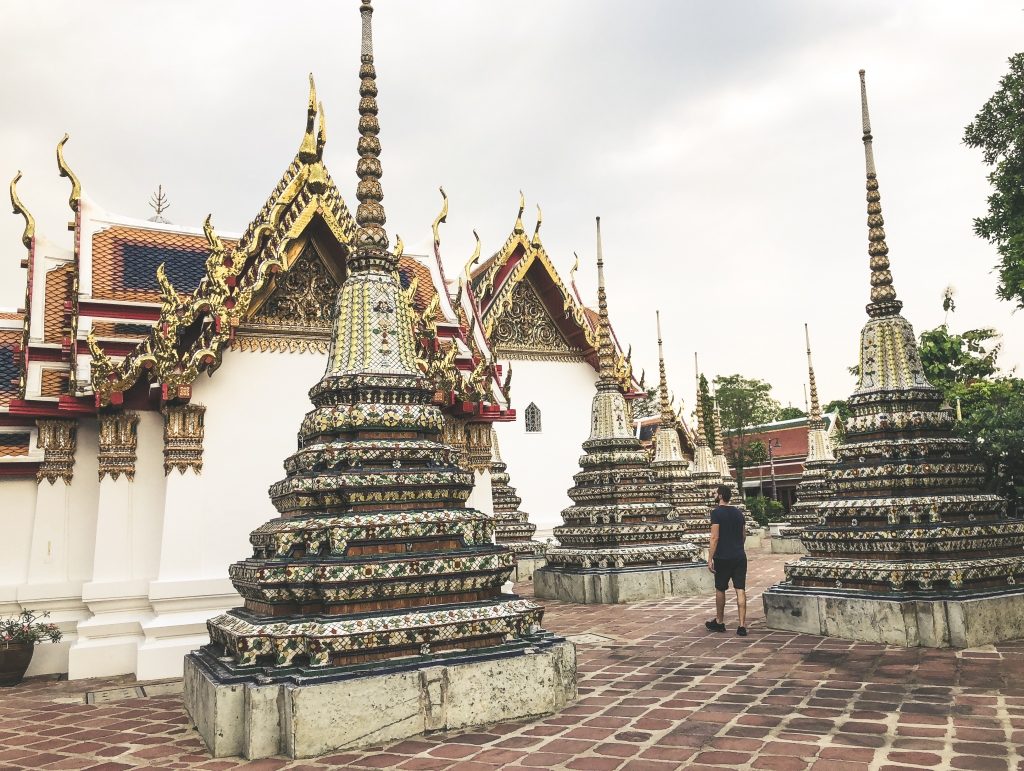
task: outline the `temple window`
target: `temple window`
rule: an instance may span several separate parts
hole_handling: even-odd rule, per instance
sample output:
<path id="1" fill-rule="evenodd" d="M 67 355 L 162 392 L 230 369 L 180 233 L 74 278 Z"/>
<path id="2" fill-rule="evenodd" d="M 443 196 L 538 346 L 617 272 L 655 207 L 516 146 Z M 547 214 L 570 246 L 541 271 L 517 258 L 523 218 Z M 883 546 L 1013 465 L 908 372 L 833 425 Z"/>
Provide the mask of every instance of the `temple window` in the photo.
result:
<path id="1" fill-rule="evenodd" d="M 526 432 L 535 433 L 541 431 L 541 412 L 535 403 L 531 402 L 525 409 L 524 414 L 525 428 Z"/>

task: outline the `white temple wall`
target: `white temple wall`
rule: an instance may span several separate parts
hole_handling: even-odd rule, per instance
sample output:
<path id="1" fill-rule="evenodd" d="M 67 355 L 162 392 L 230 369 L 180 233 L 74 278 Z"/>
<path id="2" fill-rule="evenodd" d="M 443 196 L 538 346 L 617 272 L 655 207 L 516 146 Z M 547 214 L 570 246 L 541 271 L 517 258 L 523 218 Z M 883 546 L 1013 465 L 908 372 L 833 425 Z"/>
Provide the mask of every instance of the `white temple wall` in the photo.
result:
<path id="1" fill-rule="evenodd" d="M 194 383 L 192 403 L 205 406 L 202 474 L 172 470 L 167 479 L 158 579 L 150 583 L 149 597 L 155 616 L 144 624 L 145 642 L 140 647 L 136 674 L 142 679 L 182 676 L 183 655 L 207 641 L 205 621 L 241 601 L 228 580 L 228 565 L 250 555 L 249 532 L 278 514 L 268 498 L 268 486 L 284 477 L 283 460 L 297 448 L 297 432 L 303 417 L 312 407 L 306 392 L 323 375 L 327 359 L 322 353 L 228 352 L 213 378 L 201 377 Z"/>
<path id="2" fill-rule="evenodd" d="M 572 476 L 579 470 L 577 460 L 583 453 L 581 444 L 590 434 L 590 414 L 597 374 L 587 362 L 537 361 L 511 361 L 513 373 L 512 388 L 512 406 L 517 410 L 517 420 L 507 423 L 495 423 L 502 457 L 507 464 L 511 482 L 522 499 L 522 510 L 529 513 L 531 521 L 543 530 L 562 524 L 561 511 L 572 503 L 566 492 L 573 484 Z M 541 410 L 541 432 L 526 433 L 524 411 L 532 401 Z"/>
<path id="3" fill-rule="evenodd" d="M 35 478 L 0 480 L 0 509 L 2 513 L 4 529 L 4 555 L 0 562 L 0 615 L 11 615 L 20 612 L 21 608 L 17 601 L 18 586 L 27 580 L 37 486 Z"/>

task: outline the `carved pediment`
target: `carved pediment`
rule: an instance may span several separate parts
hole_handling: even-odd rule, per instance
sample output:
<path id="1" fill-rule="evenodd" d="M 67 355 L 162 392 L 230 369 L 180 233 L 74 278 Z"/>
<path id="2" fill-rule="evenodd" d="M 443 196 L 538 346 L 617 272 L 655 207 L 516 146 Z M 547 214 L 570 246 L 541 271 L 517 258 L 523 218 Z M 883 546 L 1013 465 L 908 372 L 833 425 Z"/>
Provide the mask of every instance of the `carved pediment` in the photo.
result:
<path id="1" fill-rule="evenodd" d="M 495 324 L 493 339 L 497 355 L 513 359 L 583 359 L 583 351 L 569 344 L 529 279 L 524 279 L 513 287 L 510 302 Z"/>

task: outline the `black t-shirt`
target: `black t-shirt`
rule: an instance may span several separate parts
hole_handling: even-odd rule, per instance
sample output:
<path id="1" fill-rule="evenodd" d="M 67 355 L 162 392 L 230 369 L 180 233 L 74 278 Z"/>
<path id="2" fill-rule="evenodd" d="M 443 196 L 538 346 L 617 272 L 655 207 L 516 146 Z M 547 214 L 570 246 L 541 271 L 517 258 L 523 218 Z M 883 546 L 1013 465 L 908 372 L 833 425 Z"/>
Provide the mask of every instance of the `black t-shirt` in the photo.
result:
<path id="1" fill-rule="evenodd" d="M 715 507 L 711 514 L 711 525 L 719 524 L 719 538 L 715 553 L 711 558 L 726 559 L 745 559 L 744 543 L 745 537 L 744 516 L 738 508 L 728 505 Z"/>

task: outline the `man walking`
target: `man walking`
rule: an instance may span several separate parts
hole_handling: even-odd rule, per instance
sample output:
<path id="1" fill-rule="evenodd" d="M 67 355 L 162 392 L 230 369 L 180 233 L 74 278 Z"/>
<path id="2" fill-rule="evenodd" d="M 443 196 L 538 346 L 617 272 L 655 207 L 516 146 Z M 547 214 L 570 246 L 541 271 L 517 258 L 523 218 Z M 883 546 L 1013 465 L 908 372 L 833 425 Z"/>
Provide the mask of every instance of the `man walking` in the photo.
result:
<path id="1" fill-rule="evenodd" d="M 731 489 L 721 484 L 717 489 L 716 507 L 711 514 L 711 537 L 708 555 L 708 568 L 715 576 L 717 618 L 706 622 L 705 626 L 709 631 L 722 632 L 726 630 L 724 619 L 726 595 L 730 580 L 735 591 L 738 615 L 737 636 L 747 636 L 745 583 L 747 568 L 747 561 L 744 548 L 745 526 L 743 513 L 737 508 L 730 505 Z"/>

